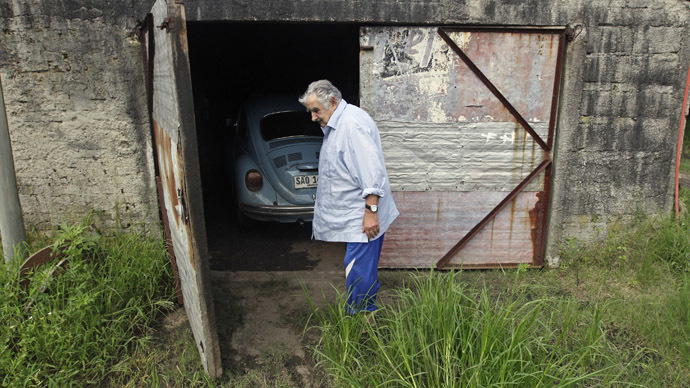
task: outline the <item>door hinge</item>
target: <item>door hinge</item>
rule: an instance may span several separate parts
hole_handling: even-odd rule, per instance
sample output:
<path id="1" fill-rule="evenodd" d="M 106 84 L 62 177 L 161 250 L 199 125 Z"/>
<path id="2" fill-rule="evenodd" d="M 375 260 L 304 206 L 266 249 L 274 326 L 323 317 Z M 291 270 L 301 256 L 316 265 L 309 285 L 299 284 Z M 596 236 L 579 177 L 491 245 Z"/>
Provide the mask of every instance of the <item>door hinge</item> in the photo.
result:
<path id="1" fill-rule="evenodd" d="M 565 35 L 568 42 L 572 42 L 573 41 L 581 34 L 584 29 L 584 25 L 579 23 L 574 23 L 576 24 L 570 24 L 566 26 Z"/>
<path id="2" fill-rule="evenodd" d="M 162 30 L 165 29 L 167 33 L 171 32 L 171 31 L 173 27 L 173 21 L 168 17 L 166 17 L 162 23 L 162 24 L 157 27 Z"/>

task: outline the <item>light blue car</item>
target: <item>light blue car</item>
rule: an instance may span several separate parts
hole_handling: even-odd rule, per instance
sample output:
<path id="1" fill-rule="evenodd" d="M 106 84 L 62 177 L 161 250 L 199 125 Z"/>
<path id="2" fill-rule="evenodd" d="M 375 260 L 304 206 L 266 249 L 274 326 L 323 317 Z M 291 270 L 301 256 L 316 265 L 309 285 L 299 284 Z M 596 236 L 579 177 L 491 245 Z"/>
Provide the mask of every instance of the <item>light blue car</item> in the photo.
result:
<path id="1" fill-rule="evenodd" d="M 318 181 L 318 160 L 323 138 L 323 133 L 319 125 L 311 121 L 305 107 L 300 104 L 295 96 L 271 96 L 249 99 L 240 110 L 235 127 L 232 167 L 238 224 L 245 226 L 253 220 L 289 223 L 296 222 L 300 223 L 312 221 L 316 188 Z"/>

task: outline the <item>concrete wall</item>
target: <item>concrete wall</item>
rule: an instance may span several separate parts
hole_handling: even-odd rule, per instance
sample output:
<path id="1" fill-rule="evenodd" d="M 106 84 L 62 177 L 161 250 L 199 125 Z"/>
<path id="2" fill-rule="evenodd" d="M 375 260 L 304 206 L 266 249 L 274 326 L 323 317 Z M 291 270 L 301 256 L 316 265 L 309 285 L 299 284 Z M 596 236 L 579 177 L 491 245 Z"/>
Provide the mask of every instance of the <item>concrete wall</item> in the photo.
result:
<path id="1" fill-rule="evenodd" d="M 584 27 L 579 37 L 569 46 L 556 145 L 554 181 L 547 258 L 557 260 L 558 245 L 565 237 L 572 236 L 587 240 L 597 236 L 614 222 L 630 220 L 638 212 L 670 211 L 674 200 L 675 157 L 686 75 L 690 61 L 690 45 L 686 37 L 690 36 L 690 1 L 612 1 L 595 3 L 578 17 Z"/>
<path id="2" fill-rule="evenodd" d="M 616 219 L 630 217 L 640 207 L 647 210 L 671 210 L 676 146 L 686 72 L 690 61 L 690 2 L 686 0 L 498 1 L 487 0 L 365 1 L 339 1 L 313 0 L 291 1 L 200 0 L 185 2 L 188 20 L 206 21 L 229 20 L 421 24 L 544 25 L 575 25 L 577 36 L 568 46 L 555 147 L 551 214 L 548 238 L 550 254 L 556 255 L 558 243 L 566 236 L 590 237 Z M 94 209 L 103 210 L 112 218 L 117 205 L 135 220 L 151 223 L 155 218 L 155 191 L 139 46 L 131 37 L 137 21 L 143 18 L 152 2 L 54 1 L 48 6 L 37 0 L 20 1 L 0 0 L 3 33 L 0 62 L 21 196 L 26 222 L 43 228 Z"/>
<path id="3" fill-rule="evenodd" d="M 158 224 L 158 214 L 141 54 L 139 45 L 133 35 L 138 19 L 143 18 L 151 6 L 135 1 L 29 1 L 0 1 L 0 22 L 3 32 L 0 42 L 0 67 L 21 202 L 27 228 L 49 229 L 65 221 L 79 221 L 92 210 L 101 215 L 106 225 L 112 227 L 117 214 L 125 227 L 129 224 Z"/>

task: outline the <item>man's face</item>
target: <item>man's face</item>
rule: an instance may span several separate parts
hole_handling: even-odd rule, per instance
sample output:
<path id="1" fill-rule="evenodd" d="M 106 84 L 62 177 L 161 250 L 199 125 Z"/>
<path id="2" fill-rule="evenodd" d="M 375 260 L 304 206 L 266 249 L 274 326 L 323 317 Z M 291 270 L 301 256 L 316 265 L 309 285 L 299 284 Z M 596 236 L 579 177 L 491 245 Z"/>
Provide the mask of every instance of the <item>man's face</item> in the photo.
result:
<path id="1" fill-rule="evenodd" d="M 320 103 L 315 95 L 312 94 L 307 97 L 306 101 L 306 106 L 308 111 L 311 115 L 311 120 L 317 123 L 322 127 L 325 127 L 337 107 L 335 100 L 335 98 L 331 98 L 329 108 L 327 109 Z"/>

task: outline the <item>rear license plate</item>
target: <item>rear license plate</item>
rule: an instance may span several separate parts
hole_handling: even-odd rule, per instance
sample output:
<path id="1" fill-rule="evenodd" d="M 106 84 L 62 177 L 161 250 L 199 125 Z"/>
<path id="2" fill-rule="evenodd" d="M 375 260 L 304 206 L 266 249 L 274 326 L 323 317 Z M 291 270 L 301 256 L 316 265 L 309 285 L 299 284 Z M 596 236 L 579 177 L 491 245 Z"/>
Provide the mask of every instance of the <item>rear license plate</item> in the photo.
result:
<path id="1" fill-rule="evenodd" d="M 295 189 L 312 188 L 317 187 L 318 179 L 318 175 L 304 175 L 300 176 L 294 176 L 294 185 Z"/>

